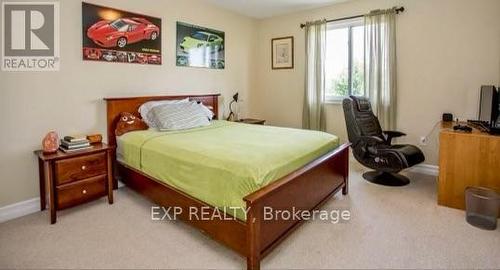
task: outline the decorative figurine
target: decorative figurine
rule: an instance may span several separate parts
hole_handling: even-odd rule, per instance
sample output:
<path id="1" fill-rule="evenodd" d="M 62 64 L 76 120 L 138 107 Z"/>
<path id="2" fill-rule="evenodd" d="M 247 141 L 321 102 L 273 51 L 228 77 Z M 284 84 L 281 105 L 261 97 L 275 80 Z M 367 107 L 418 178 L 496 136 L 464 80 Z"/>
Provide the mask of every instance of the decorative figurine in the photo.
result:
<path id="1" fill-rule="evenodd" d="M 87 135 L 87 139 L 89 140 L 90 144 L 93 144 L 102 143 L 102 135 L 100 134 L 93 134 L 91 135 Z"/>
<path id="2" fill-rule="evenodd" d="M 148 128 L 147 124 L 141 119 L 127 112 L 122 112 L 120 115 L 120 119 L 115 130 L 115 134 L 116 136 L 120 136 L 128 132 L 138 130 L 147 130 Z"/>

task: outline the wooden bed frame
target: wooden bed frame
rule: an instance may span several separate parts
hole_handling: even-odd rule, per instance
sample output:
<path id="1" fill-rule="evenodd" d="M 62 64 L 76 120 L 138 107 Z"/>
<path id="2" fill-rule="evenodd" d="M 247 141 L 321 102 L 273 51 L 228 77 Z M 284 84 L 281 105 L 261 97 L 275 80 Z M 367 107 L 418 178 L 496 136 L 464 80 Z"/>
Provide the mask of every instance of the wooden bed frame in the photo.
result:
<path id="1" fill-rule="evenodd" d="M 247 258 L 247 269 L 259 269 L 261 259 L 265 256 L 301 224 L 302 220 L 285 220 L 281 219 L 265 220 L 263 214 L 264 207 L 271 207 L 275 210 L 293 210 L 312 211 L 320 206 L 341 189 L 344 195 L 348 193 L 348 175 L 349 145 L 343 144 L 301 168 L 244 197 L 248 211 L 246 222 L 235 219 L 193 220 L 188 215 L 188 209 L 195 207 L 207 209 L 211 212 L 219 210 L 165 183 L 144 174 L 117 161 L 115 173 L 128 186 L 160 206 L 169 207 L 180 207 L 184 211 L 177 217 L 197 228 L 219 242 L 227 246 Z M 192 100 L 200 101 L 213 109 L 216 118 L 218 114 L 218 94 L 206 95 L 174 96 L 158 96 L 115 98 L 105 98 L 107 105 L 107 122 L 108 144 L 116 146 L 114 131 L 121 112 L 128 112 L 139 116 L 137 112 L 139 106 L 147 101 L 180 99 L 188 97 Z"/>

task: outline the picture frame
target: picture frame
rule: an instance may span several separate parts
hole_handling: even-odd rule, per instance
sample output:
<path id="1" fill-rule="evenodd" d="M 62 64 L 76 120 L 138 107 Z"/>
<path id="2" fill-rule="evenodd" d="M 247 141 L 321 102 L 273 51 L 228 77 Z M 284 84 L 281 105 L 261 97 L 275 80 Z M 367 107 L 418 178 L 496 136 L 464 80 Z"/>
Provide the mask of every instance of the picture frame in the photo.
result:
<path id="1" fill-rule="evenodd" d="M 218 30 L 183 22 L 178 21 L 176 25 L 177 32 L 176 37 L 176 66 L 181 67 L 188 67 L 201 68 L 216 69 L 220 70 L 225 69 L 225 32 Z"/>
<path id="2" fill-rule="evenodd" d="M 150 65 L 162 65 L 162 47 L 161 43 L 162 35 L 162 20 L 160 18 L 122 10 L 115 8 L 82 2 L 82 56 L 84 61 L 94 61 L 114 63 L 124 63 Z"/>
<path id="3" fill-rule="evenodd" d="M 272 68 L 273 70 L 280 69 L 294 69 L 294 36 L 288 36 L 284 37 L 273 38 L 271 41 L 271 52 Z"/>

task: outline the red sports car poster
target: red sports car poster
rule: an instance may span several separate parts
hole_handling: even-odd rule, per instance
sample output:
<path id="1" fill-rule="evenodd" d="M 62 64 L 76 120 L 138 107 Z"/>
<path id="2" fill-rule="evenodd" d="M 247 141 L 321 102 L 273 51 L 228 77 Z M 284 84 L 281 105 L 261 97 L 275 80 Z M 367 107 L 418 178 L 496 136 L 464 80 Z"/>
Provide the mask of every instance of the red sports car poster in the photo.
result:
<path id="1" fill-rule="evenodd" d="M 112 8 L 95 5 L 83 2 L 82 7 L 83 43 L 83 60 L 128 63 L 133 63 L 161 65 L 161 19 L 120 10 Z"/>

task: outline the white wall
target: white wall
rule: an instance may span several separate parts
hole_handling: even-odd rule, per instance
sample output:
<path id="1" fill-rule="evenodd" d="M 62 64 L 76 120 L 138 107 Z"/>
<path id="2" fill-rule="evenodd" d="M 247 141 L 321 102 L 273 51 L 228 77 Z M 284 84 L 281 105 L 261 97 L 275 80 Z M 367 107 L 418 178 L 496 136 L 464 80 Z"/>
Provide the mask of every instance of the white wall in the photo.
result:
<path id="1" fill-rule="evenodd" d="M 0 72 L 0 114 L 4 116 L 1 126 L 0 139 L 0 207 L 9 204 L 38 196 L 38 167 L 32 151 L 39 148 L 43 137 L 49 130 L 56 130 L 60 135 L 78 133 L 105 133 L 105 104 L 102 97 L 117 96 L 207 93 L 222 93 L 221 111 L 225 109 L 228 102 L 235 91 L 239 91 L 243 99 L 248 100 L 248 95 L 252 82 L 254 51 L 252 46 L 255 39 L 256 24 L 254 20 L 211 6 L 202 1 L 191 0 L 135 1 L 87 1 L 162 18 L 162 42 L 163 66 L 145 66 L 133 64 L 99 63 L 82 61 L 82 48 L 81 1 L 73 0 L 60 1 L 61 15 L 61 67 L 59 72 L 23 72 L 15 73 Z M 217 70 L 179 67 L 175 67 L 175 50 L 176 24 L 178 20 L 225 31 L 226 35 L 226 70 Z M 245 102 L 241 110 L 245 112 Z"/>
<path id="2" fill-rule="evenodd" d="M 476 117 L 479 87 L 483 84 L 500 84 L 500 0 L 361 0 L 259 21 L 258 56 L 256 86 L 252 91 L 252 102 L 250 107 L 255 116 L 267 119 L 269 124 L 294 127 L 301 127 L 304 80 L 304 33 L 299 24 L 309 20 L 336 18 L 366 13 L 371 10 L 403 5 L 407 10 L 397 17 L 398 105 L 397 125 L 400 130 L 407 133 L 408 137 L 401 141 L 417 144 L 420 136 L 426 135 L 440 118 L 443 112 L 451 112 L 460 118 L 471 119 Z M 291 35 L 295 36 L 295 70 L 271 70 L 271 47 L 270 42 L 271 38 Z M 341 106 L 329 104 L 327 108 L 327 130 L 338 135 L 346 141 L 346 130 Z M 438 148 L 436 130 L 427 145 L 423 148 L 427 159 L 426 163 L 437 164 Z"/>

